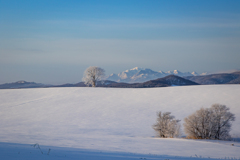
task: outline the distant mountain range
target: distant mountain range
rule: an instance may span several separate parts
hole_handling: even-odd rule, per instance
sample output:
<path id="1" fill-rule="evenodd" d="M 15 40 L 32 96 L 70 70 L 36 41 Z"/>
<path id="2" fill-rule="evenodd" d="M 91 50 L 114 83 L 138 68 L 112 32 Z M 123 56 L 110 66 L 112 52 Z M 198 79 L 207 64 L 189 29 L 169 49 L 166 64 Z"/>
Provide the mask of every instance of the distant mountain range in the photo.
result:
<path id="1" fill-rule="evenodd" d="M 143 88 L 162 87 L 174 86 L 193 85 L 199 85 L 196 83 L 178 76 L 173 75 L 169 75 L 163 78 L 159 78 L 155 80 L 151 80 L 146 82 L 140 83 L 126 83 L 120 82 L 120 83 L 112 81 L 107 80 L 99 81 L 97 83 L 97 87 L 104 87 L 123 88 Z M 19 81 L 14 83 L 9 83 L 0 85 L 0 89 L 28 88 L 37 88 L 56 87 L 86 87 L 86 86 L 83 81 L 75 84 L 71 84 L 55 85 L 46 85 L 38 83 L 22 81 Z"/>
<path id="2" fill-rule="evenodd" d="M 139 83 L 160 78 L 165 77 L 169 75 L 175 75 L 180 77 L 193 76 L 198 76 L 199 74 L 195 72 L 181 72 L 177 70 L 164 72 L 162 71 L 154 71 L 150 69 L 136 67 L 131 69 L 130 69 L 117 74 L 114 74 L 114 73 L 106 77 L 106 81 L 107 80 L 118 82 L 131 83 Z M 206 73 L 202 73 L 201 75 L 206 75 Z"/>
<path id="3" fill-rule="evenodd" d="M 83 83 L 85 82 L 81 82 L 74 84 L 70 84 L 54 85 L 48 85 L 40 83 L 31 82 L 27 82 L 22 80 L 20 81 L 19 81 L 11 83 L 0 84 L 0 89 L 11 89 L 28 88 L 41 88 L 58 87 L 85 87 L 87 86 Z M 110 84 L 117 83 L 117 82 L 105 80 L 103 81 L 101 81 L 97 82 L 97 86 L 100 87 L 105 87 Z"/>
<path id="4" fill-rule="evenodd" d="M 163 78 L 159 78 L 155 80 L 151 80 L 146 82 L 140 83 L 116 83 L 108 84 L 106 87 L 126 88 L 147 88 L 160 87 L 177 86 L 195 85 L 199 85 L 199 84 L 183 78 L 175 75 L 169 75 Z"/>
<path id="5" fill-rule="evenodd" d="M 176 70 L 171 72 L 156 72 L 149 69 L 141 69 L 137 67 L 130 70 L 125 71 L 117 75 L 116 74 L 116 79 L 121 82 L 116 82 L 112 80 L 105 80 L 97 82 L 97 87 L 105 87 L 128 88 L 138 88 L 161 87 L 174 86 L 191 85 L 195 85 L 220 84 L 240 84 L 240 71 L 231 73 L 225 73 L 206 75 L 197 75 L 197 72 L 191 73 L 188 72 L 184 73 Z M 58 87 L 86 87 L 83 81 L 75 84 L 52 85 L 47 85 L 39 83 L 22 81 L 16 81 L 18 82 L 1 84 L 0 89 L 5 89 L 28 88 L 35 88 Z M 133 83 L 127 83 L 123 81 L 134 82 L 135 80 L 141 82 Z M 161 75 L 165 77 L 157 78 L 156 77 Z M 190 76 L 183 76 L 185 75 L 192 75 Z M 119 79 L 120 76 L 123 79 Z M 110 79 L 109 77 L 114 77 L 112 76 L 107 77 Z M 181 75 L 182 77 L 178 76 Z"/>
<path id="6" fill-rule="evenodd" d="M 206 85 L 207 84 L 240 84 L 240 71 L 236 71 L 238 72 L 228 73 L 226 73 L 214 74 L 202 76 L 193 76 L 183 77 L 189 80 L 193 81 L 197 83 Z"/>
<path id="7" fill-rule="evenodd" d="M 173 75 L 169 75 L 163 78 L 159 78 L 155 80 L 151 80 L 146 82 L 140 83 L 129 83 L 117 82 L 106 80 L 97 82 L 97 87 L 104 87 L 123 88 L 143 88 L 162 87 L 174 86 L 193 85 L 198 85 L 198 83 L 196 83 L 178 76 Z M 67 84 L 55 86 L 52 87 L 86 87 L 86 86 L 83 81 L 79 83 L 75 84 Z"/>
<path id="8" fill-rule="evenodd" d="M 27 82 L 22 80 L 20 81 L 19 81 L 12 83 L 8 83 L 2 84 L 0 85 L 0 89 L 10 89 L 25 88 L 38 88 L 47 87 L 50 85 L 46 85 L 39 83 L 31 82 Z"/>

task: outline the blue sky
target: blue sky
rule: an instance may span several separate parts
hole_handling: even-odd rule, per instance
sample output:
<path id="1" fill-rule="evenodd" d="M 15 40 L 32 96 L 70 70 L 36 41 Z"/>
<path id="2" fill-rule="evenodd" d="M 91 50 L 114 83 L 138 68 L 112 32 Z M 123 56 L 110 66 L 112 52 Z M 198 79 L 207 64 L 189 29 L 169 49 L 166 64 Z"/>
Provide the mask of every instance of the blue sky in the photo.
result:
<path id="1" fill-rule="evenodd" d="M 0 74 L 1 76 L 0 83 L 13 82 L 19 80 L 33 81 L 43 83 L 59 84 L 64 83 L 75 83 L 81 81 L 82 76 L 85 69 L 90 66 L 98 66 L 106 69 L 106 74 L 115 73 L 138 66 L 152 69 L 156 71 L 160 70 L 165 71 L 177 69 L 181 71 L 213 72 L 226 71 L 240 69 L 240 1 L 224 0 L 170 0 L 166 1 L 156 0 L 101 0 L 89 1 L 71 0 L 67 1 L 59 0 L 20 0 L 0 0 Z"/>

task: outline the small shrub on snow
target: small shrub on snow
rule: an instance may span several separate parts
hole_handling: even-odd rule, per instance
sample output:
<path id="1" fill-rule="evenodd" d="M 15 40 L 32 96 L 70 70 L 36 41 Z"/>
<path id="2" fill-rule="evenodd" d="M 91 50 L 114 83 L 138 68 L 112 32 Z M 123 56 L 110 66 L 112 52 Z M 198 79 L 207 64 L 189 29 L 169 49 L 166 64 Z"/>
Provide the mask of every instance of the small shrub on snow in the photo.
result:
<path id="1" fill-rule="evenodd" d="M 160 137 L 165 138 L 171 137 L 175 137 L 179 136 L 180 130 L 180 124 L 177 122 L 180 122 L 180 120 L 176 120 L 174 116 L 170 115 L 171 113 L 172 112 L 168 112 L 162 113 L 163 112 L 158 112 L 157 115 L 157 123 L 152 126 L 155 131 L 157 132 Z"/>
<path id="2" fill-rule="evenodd" d="M 229 133 L 231 128 L 231 121 L 235 121 L 235 116 L 230 111 L 229 113 L 229 108 L 228 108 L 224 105 L 217 104 L 213 104 L 210 108 L 202 108 L 191 115 L 184 119 L 185 123 L 184 124 L 184 130 L 187 135 L 188 138 L 197 139 L 229 139 L 230 137 Z"/>

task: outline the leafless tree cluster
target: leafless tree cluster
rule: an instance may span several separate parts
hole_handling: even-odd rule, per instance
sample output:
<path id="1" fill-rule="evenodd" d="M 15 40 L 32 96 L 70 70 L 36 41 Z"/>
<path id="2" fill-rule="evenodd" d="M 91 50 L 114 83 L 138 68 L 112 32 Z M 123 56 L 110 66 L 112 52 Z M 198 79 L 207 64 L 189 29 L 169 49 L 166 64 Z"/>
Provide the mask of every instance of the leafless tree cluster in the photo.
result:
<path id="1" fill-rule="evenodd" d="M 172 137 L 177 137 L 179 135 L 180 129 L 180 124 L 177 122 L 180 122 L 180 120 L 176 120 L 174 116 L 170 115 L 171 113 L 172 112 L 168 112 L 162 113 L 163 112 L 158 112 L 157 115 L 157 123 L 153 125 L 153 129 L 157 132 L 159 136 L 163 138 Z"/>
<path id="2" fill-rule="evenodd" d="M 202 108 L 191 115 L 184 119 L 185 123 L 183 124 L 184 126 L 184 130 L 187 135 L 188 138 L 199 139 L 226 139 L 230 138 L 229 132 L 231 128 L 231 122 L 235 120 L 235 116 L 230 111 L 229 113 L 229 108 L 224 105 L 218 104 L 214 104 L 209 108 Z"/>
<path id="3" fill-rule="evenodd" d="M 92 85 L 90 86 L 95 87 L 97 85 L 97 81 L 101 80 L 101 79 L 105 74 L 105 70 L 99 67 L 93 66 L 88 67 L 86 70 L 85 70 L 83 79 L 82 79 L 87 86 Z"/>

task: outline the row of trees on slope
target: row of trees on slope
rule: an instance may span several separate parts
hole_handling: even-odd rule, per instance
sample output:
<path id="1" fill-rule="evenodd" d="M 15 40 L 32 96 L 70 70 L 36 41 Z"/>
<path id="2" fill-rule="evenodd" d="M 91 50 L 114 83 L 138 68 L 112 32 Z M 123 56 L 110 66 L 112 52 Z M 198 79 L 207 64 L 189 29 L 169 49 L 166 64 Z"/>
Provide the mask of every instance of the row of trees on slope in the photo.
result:
<path id="1" fill-rule="evenodd" d="M 214 104 L 209 108 L 202 108 L 184 119 L 184 125 L 183 123 L 185 133 L 187 134 L 187 138 L 198 139 L 226 139 L 230 138 L 229 131 L 230 133 L 231 127 L 231 122 L 235 120 L 235 118 L 234 114 L 229 111 L 229 108 L 224 105 L 218 104 Z M 180 130 L 180 123 L 179 125 L 180 120 L 175 119 L 175 117 L 171 115 L 171 112 L 167 112 L 163 113 L 158 111 L 157 116 L 158 116 L 156 124 L 153 125 L 153 129 L 157 132 L 159 136 L 164 138 L 171 137 L 175 137 L 179 136 Z"/>

